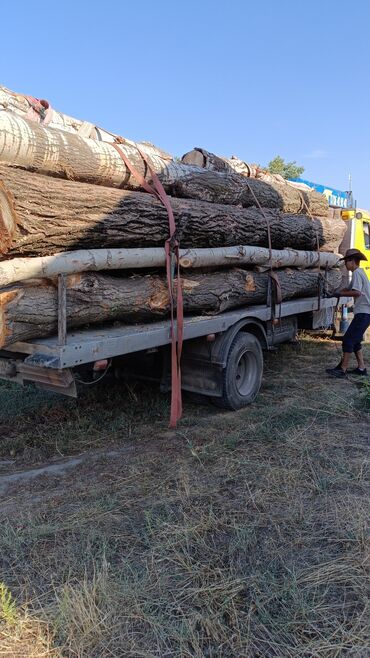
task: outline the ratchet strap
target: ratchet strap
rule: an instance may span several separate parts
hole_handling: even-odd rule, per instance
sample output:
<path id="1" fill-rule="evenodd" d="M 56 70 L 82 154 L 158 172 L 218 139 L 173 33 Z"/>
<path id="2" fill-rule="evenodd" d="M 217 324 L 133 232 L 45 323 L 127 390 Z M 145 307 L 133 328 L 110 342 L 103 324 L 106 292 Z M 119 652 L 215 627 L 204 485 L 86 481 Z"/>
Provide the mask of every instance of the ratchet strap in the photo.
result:
<path id="1" fill-rule="evenodd" d="M 321 301 L 322 297 L 326 294 L 327 288 L 327 266 L 326 266 L 324 278 L 321 271 L 320 258 L 320 245 L 319 234 L 317 228 L 315 228 L 316 238 L 316 248 L 318 263 L 318 273 L 317 292 L 318 310 L 321 311 Z M 301 200 L 302 208 L 306 213 L 314 225 L 314 218 L 306 201 L 302 192 L 298 188 L 297 190 Z"/>
<path id="2" fill-rule="evenodd" d="M 271 285 L 271 297 L 270 301 L 271 305 L 272 331 L 276 318 L 276 306 L 279 305 L 279 315 L 278 320 L 281 321 L 281 313 L 282 293 L 281 284 L 277 272 L 273 270 L 272 257 L 272 248 L 271 227 L 269 218 L 265 212 L 254 192 L 246 177 L 245 182 L 257 206 L 266 222 L 269 254 L 269 274 Z"/>
<path id="3" fill-rule="evenodd" d="M 176 226 L 172 208 L 168 197 L 146 154 L 137 146 L 138 151 L 150 174 L 153 186 L 149 183 L 130 161 L 120 146 L 124 142 L 123 138 L 117 138 L 116 143 L 110 144 L 116 149 L 130 173 L 134 176 L 142 188 L 149 193 L 154 195 L 163 205 L 167 211 L 169 223 L 169 237 L 165 243 L 166 268 L 167 282 L 170 304 L 171 332 L 171 404 L 170 427 L 175 427 L 182 414 L 181 371 L 181 358 L 183 339 L 183 297 L 180 274 L 179 243 L 176 236 Z M 174 292 L 175 284 L 175 271 L 176 273 L 176 314 Z M 177 320 L 175 324 L 175 315 Z"/>

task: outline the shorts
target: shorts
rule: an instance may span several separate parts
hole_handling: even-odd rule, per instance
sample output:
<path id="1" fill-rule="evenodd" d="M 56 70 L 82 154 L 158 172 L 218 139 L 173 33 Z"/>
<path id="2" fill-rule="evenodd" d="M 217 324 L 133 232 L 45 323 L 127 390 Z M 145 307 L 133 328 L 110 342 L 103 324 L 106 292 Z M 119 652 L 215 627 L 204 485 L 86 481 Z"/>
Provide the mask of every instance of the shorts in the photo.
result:
<path id="1" fill-rule="evenodd" d="M 365 332 L 370 325 L 370 314 L 364 313 L 359 313 L 354 315 L 354 317 L 349 326 L 343 337 L 342 342 L 342 346 L 343 352 L 347 353 L 358 352 L 361 348 L 361 343 Z"/>

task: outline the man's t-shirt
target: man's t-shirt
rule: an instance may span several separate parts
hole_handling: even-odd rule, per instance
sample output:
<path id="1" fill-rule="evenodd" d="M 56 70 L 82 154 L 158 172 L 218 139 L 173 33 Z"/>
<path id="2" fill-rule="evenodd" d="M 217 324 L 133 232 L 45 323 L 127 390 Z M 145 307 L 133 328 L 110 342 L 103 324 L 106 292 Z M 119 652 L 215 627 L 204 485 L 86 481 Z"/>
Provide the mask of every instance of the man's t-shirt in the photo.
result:
<path id="1" fill-rule="evenodd" d="M 363 313 L 370 314 L 370 281 L 364 271 L 360 267 L 352 273 L 351 289 L 361 292 L 360 296 L 355 298 L 354 303 L 354 314 Z"/>

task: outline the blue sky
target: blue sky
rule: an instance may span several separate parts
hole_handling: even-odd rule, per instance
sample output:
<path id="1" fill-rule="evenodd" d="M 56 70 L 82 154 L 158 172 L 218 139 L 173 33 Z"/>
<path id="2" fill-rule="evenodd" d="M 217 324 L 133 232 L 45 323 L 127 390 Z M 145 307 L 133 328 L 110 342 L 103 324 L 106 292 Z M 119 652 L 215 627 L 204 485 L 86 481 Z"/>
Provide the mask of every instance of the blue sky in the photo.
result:
<path id="1" fill-rule="evenodd" d="M 370 134 L 369 130 L 370 82 L 370 2 L 366 0 L 313 0 L 306 2 L 295 0 L 231 0 L 141 1 L 129 0 L 38 2 L 14 0 L 2 3 L 1 68 L 0 83 L 16 91 L 48 99 L 54 107 L 72 115 L 89 120 L 131 139 L 148 140 L 178 156 L 197 145 L 222 155 L 236 155 L 246 160 L 265 164 L 277 154 L 305 165 L 305 178 L 347 190 L 348 174 L 352 174 L 354 195 L 360 207 L 370 208 Z"/>

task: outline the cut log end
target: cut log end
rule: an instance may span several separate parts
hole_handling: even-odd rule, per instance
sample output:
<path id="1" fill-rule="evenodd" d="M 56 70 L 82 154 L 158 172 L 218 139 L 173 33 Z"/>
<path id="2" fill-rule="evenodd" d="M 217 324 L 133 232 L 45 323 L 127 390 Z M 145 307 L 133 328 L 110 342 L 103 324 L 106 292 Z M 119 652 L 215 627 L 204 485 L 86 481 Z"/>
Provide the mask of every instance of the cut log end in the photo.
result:
<path id="1" fill-rule="evenodd" d="M 150 297 L 149 302 L 149 306 L 152 312 L 161 312 L 165 313 L 168 307 L 169 301 L 169 297 L 168 292 L 164 287 Z"/>
<path id="2" fill-rule="evenodd" d="M 7 342 L 7 336 L 6 323 L 3 309 L 1 307 L 0 309 L 0 346 L 3 347 Z"/>
<path id="3" fill-rule="evenodd" d="M 11 290 L 0 293 L 0 348 L 11 343 L 11 331 L 8 324 L 7 319 L 7 305 L 17 296 L 17 292 Z"/>
<path id="4" fill-rule="evenodd" d="M 11 245 L 17 226 L 16 215 L 12 198 L 10 194 L 6 189 L 2 181 L 0 179 L 0 253 L 5 254 Z"/>
<path id="5" fill-rule="evenodd" d="M 182 163 L 187 164 L 195 165 L 202 168 L 205 167 L 205 158 L 201 150 L 195 149 L 193 149 L 193 150 L 183 155 L 182 159 Z"/>
<path id="6" fill-rule="evenodd" d="M 180 258 L 180 266 L 183 268 L 188 268 L 192 267 L 193 262 L 190 256 L 183 256 L 181 257 Z"/>

